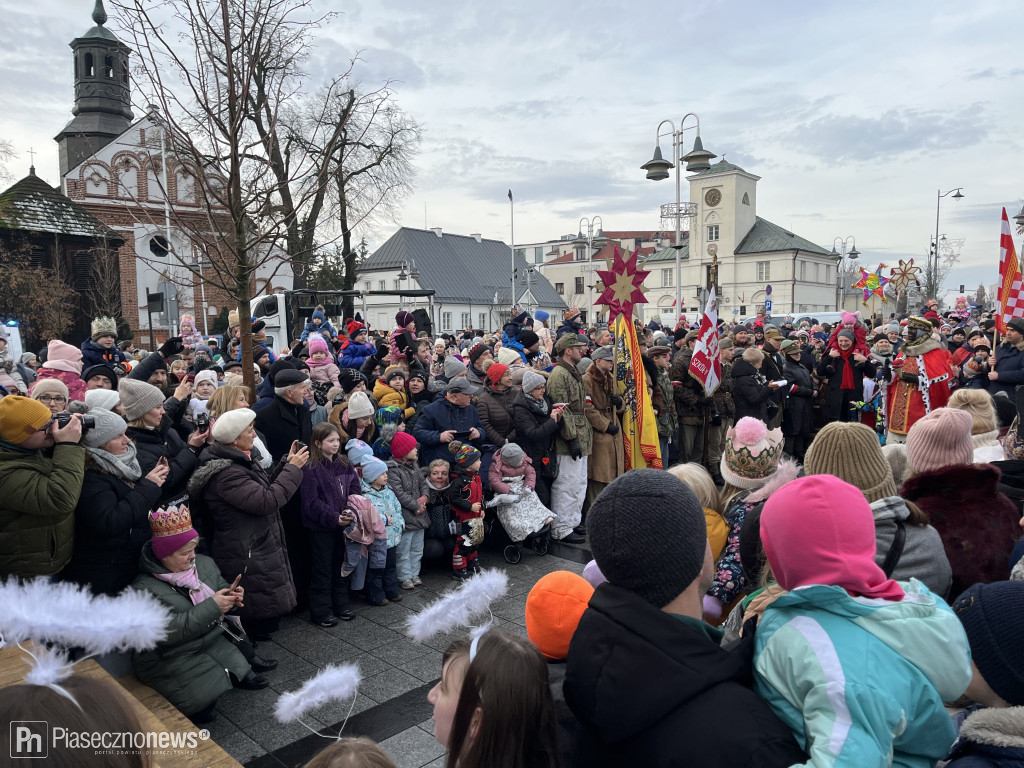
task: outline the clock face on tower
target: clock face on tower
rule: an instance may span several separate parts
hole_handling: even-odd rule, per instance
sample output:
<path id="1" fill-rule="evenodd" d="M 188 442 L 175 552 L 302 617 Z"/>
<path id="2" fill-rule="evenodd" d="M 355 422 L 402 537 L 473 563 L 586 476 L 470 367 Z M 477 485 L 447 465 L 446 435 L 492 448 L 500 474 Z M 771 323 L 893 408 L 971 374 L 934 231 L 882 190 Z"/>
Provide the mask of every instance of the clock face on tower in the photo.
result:
<path id="1" fill-rule="evenodd" d="M 711 207 L 715 207 L 721 202 L 722 196 L 721 191 L 715 188 L 711 188 L 705 193 L 704 200 L 707 205 Z"/>

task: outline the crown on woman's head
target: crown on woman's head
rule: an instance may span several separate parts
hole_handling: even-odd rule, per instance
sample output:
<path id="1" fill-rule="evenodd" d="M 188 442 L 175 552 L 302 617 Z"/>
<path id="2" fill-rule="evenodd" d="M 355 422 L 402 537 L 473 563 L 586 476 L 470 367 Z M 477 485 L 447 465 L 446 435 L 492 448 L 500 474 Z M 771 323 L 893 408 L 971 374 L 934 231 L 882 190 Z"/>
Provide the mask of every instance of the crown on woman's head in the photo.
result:
<path id="1" fill-rule="evenodd" d="M 158 510 L 150 513 L 150 524 L 153 536 L 158 537 L 177 535 L 188 531 L 193 528 L 191 516 L 188 508 L 183 505 L 179 507 L 171 506 L 163 510 Z"/>

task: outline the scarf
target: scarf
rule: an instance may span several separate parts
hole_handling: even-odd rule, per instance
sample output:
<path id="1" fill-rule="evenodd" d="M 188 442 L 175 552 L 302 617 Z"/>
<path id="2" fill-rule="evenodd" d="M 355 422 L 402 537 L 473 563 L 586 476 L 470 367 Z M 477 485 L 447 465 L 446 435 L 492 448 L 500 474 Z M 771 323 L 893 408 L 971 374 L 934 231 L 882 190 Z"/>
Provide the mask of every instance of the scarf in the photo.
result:
<path id="1" fill-rule="evenodd" d="M 855 347 L 851 345 L 850 349 L 843 351 L 837 347 L 841 358 L 844 362 L 841 384 L 840 390 L 853 390 L 855 387 L 854 383 L 853 368 L 851 357 L 856 351 Z"/>
<path id="2" fill-rule="evenodd" d="M 346 433 L 356 439 L 361 439 L 366 429 L 365 427 L 357 427 L 355 435 L 349 430 L 349 416 L 347 408 L 342 415 L 342 426 Z"/>
<path id="3" fill-rule="evenodd" d="M 322 361 L 315 361 L 311 358 L 306 359 L 306 364 L 311 367 L 319 367 L 329 365 L 333 362 L 329 356 Z"/>
<path id="4" fill-rule="evenodd" d="M 137 456 L 137 449 L 135 443 L 130 443 L 125 454 L 116 455 L 99 448 L 85 447 L 87 454 L 90 458 L 101 471 L 114 476 L 123 481 L 130 483 L 136 482 L 143 476 Z"/>
<path id="5" fill-rule="evenodd" d="M 539 400 L 535 399 L 530 395 L 524 392 L 524 395 L 529 405 L 544 415 L 549 415 L 550 409 L 547 400 L 543 398 Z"/>
<path id="6" fill-rule="evenodd" d="M 199 578 L 194 561 L 187 571 L 179 572 L 154 573 L 153 576 L 175 587 L 186 589 L 193 605 L 197 605 L 214 596 L 214 590 Z M 232 623 L 240 632 L 244 632 L 239 617 L 222 615 L 222 618 Z"/>

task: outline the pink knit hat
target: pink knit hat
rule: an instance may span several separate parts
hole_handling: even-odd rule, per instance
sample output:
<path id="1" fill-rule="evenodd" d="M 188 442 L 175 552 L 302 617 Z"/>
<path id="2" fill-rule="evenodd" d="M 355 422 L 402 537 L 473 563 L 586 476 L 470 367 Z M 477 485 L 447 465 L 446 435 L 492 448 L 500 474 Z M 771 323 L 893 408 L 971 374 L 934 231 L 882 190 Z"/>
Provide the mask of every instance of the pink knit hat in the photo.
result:
<path id="1" fill-rule="evenodd" d="M 962 410 L 943 407 L 935 410 L 918 420 L 911 428 L 907 437 L 907 457 L 909 468 L 917 474 L 931 471 L 948 466 L 972 464 L 974 448 L 971 433 L 973 421 L 971 415 Z"/>
<path id="2" fill-rule="evenodd" d="M 904 597 L 904 592 L 897 582 L 887 578 L 875 561 L 876 545 L 874 518 L 871 508 L 860 490 L 831 475 L 814 475 L 791 481 L 773 493 L 765 503 L 760 520 L 760 534 L 766 557 L 779 584 L 786 590 L 812 585 L 839 586 L 852 595 L 898 601 Z"/>
<path id="3" fill-rule="evenodd" d="M 841 324 L 846 324 L 850 323 L 855 324 L 859 321 L 859 313 L 852 313 L 843 311 L 841 317 Z"/>
<path id="4" fill-rule="evenodd" d="M 60 340 L 52 340 L 48 343 L 47 354 L 47 360 L 41 367 L 81 374 L 83 366 L 81 350 Z"/>
<path id="5" fill-rule="evenodd" d="M 405 458 L 418 444 L 415 438 L 408 432 L 401 431 L 395 433 L 390 443 L 391 451 L 393 457 L 400 460 Z"/>
<path id="6" fill-rule="evenodd" d="M 160 560 L 172 554 L 199 536 L 193 527 L 190 513 L 187 507 L 183 506 L 179 507 L 171 506 L 164 509 L 159 509 L 150 514 L 150 522 L 152 534 L 152 546 L 154 554 Z"/>
<path id="7" fill-rule="evenodd" d="M 328 348 L 327 343 L 323 337 L 323 336 L 317 333 L 318 334 L 311 334 L 308 343 L 308 347 L 310 355 L 316 352 L 321 352 L 328 353 Z"/>

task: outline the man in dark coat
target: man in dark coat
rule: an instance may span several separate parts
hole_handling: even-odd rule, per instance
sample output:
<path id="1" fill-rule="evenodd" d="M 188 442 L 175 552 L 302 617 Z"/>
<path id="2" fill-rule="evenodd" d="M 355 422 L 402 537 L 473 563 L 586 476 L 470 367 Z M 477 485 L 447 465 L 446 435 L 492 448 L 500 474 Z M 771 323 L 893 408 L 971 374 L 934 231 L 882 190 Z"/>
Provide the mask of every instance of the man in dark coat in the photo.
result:
<path id="1" fill-rule="evenodd" d="M 781 344 L 784 339 L 783 335 L 775 326 L 769 325 L 764 328 L 764 340 L 762 348 L 765 359 L 761 369 L 761 373 L 769 383 L 784 379 L 783 370 L 785 362 L 780 350 Z M 774 429 L 781 425 L 784 407 L 783 402 L 783 394 L 781 390 L 776 390 L 771 397 L 773 401 L 780 406 L 768 417 L 768 429 Z"/>
<path id="2" fill-rule="evenodd" d="M 412 433 L 421 446 L 419 462 L 421 466 L 426 466 L 435 459 L 450 461 L 452 455 L 447 449 L 447 444 L 456 439 L 464 443 L 470 443 L 479 450 L 483 444 L 485 429 L 476 408 L 472 403 L 472 397 L 479 389 L 464 377 L 458 377 L 449 382 L 444 398 L 425 407 L 414 425 Z"/>
<path id="3" fill-rule="evenodd" d="M 258 432 L 265 437 L 266 446 L 275 464 L 290 453 L 294 440 L 310 445 L 312 428 L 310 410 L 304 403 L 304 398 L 309 386 L 309 379 L 306 373 L 293 368 L 285 368 L 277 372 L 274 381 L 275 401 L 257 413 L 254 425 Z M 298 604 L 302 606 L 307 602 L 311 570 L 312 555 L 308 532 L 301 520 L 301 493 L 297 492 L 282 506 L 280 511 Z"/>
<path id="4" fill-rule="evenodd" d="M 1004 339 L 995 352 L 995 363 L 993 369 L 987 374 L 990 381 L 989 390 L 990 394 L 994 396 L 1000 392 L 1004 392 L 1013 400 L 1016 386 L 1024 383 L 1024 318 L 1013 318 L 1007 324 L 1004 334 Z"/>
<path id="5" fill-rule="evenodd" d="M 575 747 L 576 766 L 645 766 L 714 765 L 720 768 L 792 765 L 806 761 L 790 730 L 750 688 L 752 635 L 732 649 L 720 647 L 722 632 L 702 621 L 702 598 L 713 579 L 714 570 L 702 507 L 693 492 L 678 479 L 663 471 L 642 469 L 627 473 L 610 484 L 590 509 L 588 525 L 591 549 L 607 582 L 598 587 L 575 632 L 569 650 L 564 691 L 567 702 L 585 730 Z"/>
<path id="6" fill-rule="evenodd" d="M 803 364 L 802 351 L 797 343 L 787 339 L 782 345 L 781 350 L 786 358 L 783 374 L 788 383 L 783 388 L 786 399 L 786 404 L 782 424 L 782 428 L 786 441 L 785 452 L 802 462 L 810 441 L 810 434 L 813 429 L 813 400 L 817 392 L 810 374 Z"/>

